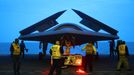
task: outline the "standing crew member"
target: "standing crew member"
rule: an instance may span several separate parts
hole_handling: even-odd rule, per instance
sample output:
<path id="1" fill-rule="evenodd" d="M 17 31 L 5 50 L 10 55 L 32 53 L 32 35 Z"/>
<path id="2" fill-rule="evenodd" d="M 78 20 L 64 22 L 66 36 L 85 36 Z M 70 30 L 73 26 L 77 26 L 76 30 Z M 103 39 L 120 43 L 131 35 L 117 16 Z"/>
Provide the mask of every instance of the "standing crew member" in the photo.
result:
<path id="1" fill-rule="evenodd" d="M 24 57 L 24 53 L 25 55 L 24 50 L 26 50 L 26 52 L 28 52 L 28 48 L 27 50 L 24 42 L 23 39 L 20 44 L 20 48 L 23 59 Z"/>
<path id="2" fill-rule="evenodd" d="M 13 63 L 14 75 L 20 75 L 20 57 L 21 53 L 19 44 L 19 40 L 18 39 L 14 39 L 16 40 L 11 44 L 10 48 L 11 54 L 13 56 L 11 56 L 13 60 Z"/>
<path id="3" fill-rule="evenodd" d="M 43 50 L 43 54 L 41 55 L 46 56 L 47 45 L 49 44 L 45 43 L 47 42 L 41 41 L 39 45 L 39 48 Z"/>
<path id="4" fill-rule="evenodd" d="M 50 70 L 49 75 L 53 75 L 54 70 L 56 70 L 56 75 L 61 75 L 61 60 L 60 62 L 61 58 L 62 53 L 63 55 L 63 50 L 61 46 L 60 45 L 60 41 L 56 41 L 56 44 L 51 47 L 50 52 L 52 58 L 53 64 L 51 66 Z"/>
<path id="5" fill-rule="evenodd" d="M 109 45 L 110 49 L 109 47 L 110 51 L 110 56 L 113 56 L 114 58 L 114 52 L 115 44 L 114 40 L 110 40 L 112 41 L 109 41 Z"/>
<path id="6" fill-rule="evenodd" d="M 119 46 L 122 42 L 122 40 L 117 40 L 117 43 L 115 51 L 116 50 L 117 59 L 119 60 Z"/>
<path id="7" fill-rule="evenodd" d="M 70 48 L 72 47 L 71 42 L 72 41 L 65 41 L 65 46 L 66 48 L 64 52 L 64 55 L 70 55 Z"/>
<path id="8" fill-rule="evenodd" d="M 93 44 L 92 42 L 89 42 L 87 45 L 82 48 L 82 50 L 86 50 L 85 62 L 84 69 L 86 72 L 87 70 L 87 64 L 89 69 L 91 72 L 93 69 L 92 65 L 93 59 L 93 54 L 96 54 L 96 49 Z"/>
<path id="9" fill-rule="evenodd" d="M 66 56 L 70 56 L 70 49 L 72 46 L 72 45 L 71 41 L 69 41 L 65 40 L 65 49 L 63 55 Z M 61 61 L 62 59 L 62 67 L 60 68 L 67 68 L 69 66 L 65 65 L 64 66 L 64 62 L 67 64 L 69 64 L 69 61 L 67 63 L 66 60 L 71 60 L 70 59 L 70 57 L 62 57 Z"/>
<path id="10" fill-rule="evenodd" d="M 121 71 L 120 70 L 122 64 L 127 70 L 130 70 L 127 57 L 128 56 L 127 47 L 125 43 L 125 41 L 124 41 L 118 46 L 119 54 L 119 61 L 117 67 L 117 71 Z"/>

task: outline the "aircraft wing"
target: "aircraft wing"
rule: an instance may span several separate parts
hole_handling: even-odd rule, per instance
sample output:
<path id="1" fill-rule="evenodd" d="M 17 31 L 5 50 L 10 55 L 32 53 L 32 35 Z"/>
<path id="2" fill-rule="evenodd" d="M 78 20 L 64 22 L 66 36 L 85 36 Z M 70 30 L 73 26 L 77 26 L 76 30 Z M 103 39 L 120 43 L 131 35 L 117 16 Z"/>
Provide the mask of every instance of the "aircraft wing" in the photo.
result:
<path id="1" fill-rule="evenodd" d="M 31 41 L 44 41 L 50 43 L 55 43 L 56 40 L 60 40 L 62 38 L 60 37 L 66 36 L 70 38 L 70 40 L 71 40 L 75 41 L 75 45 L 78 45 L 86 43 L 90 41 L 96 41 L 107 40 L 118 39 L 119 37 L 114 35 L 102 33 L 94 32 L 87 30 L 89 31 L 81 31 L 73 29 L 62 29 L 64 30 L 60 29 L 62 30 L 51 31 L 47 31 L 38 33 L 23 35 L 19 37 L 19 39 Z"/>
<path id="2" fill-rule="evenodd" d="M 75 13 L 79 15 L 82 19 L 80 22 L 82 24 L 97 32 L 102 29 L 103 30 L 113 35 L 117 35 L 118 31 L 114 29 L 111 27 L 110 27 L 107 25 L 89 16 L 85 14 L 80 11 L 73 9 L 72 9 Z"/>
<path id="3" fill-rule="evenodd" d="M 37 23 L 36 23 L 33 25 L 24 29 L 25 30 L 20 31 L 20 34 L 23 35 L 29 34 L 35 31 L 37 31 L 41 32 L 59 23 L 56 21 L 57 18 L 63 14 L 66 10 L 65 10 L 63 11 L 58 12 L 51 16 Z"/>

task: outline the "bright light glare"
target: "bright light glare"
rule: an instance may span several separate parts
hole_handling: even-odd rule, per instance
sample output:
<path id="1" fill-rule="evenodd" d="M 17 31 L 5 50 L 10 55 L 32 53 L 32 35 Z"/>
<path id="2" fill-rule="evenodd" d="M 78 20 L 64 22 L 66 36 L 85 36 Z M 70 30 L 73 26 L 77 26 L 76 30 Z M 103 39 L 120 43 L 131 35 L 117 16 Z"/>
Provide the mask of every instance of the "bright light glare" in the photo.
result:
<path id="1" fill-rule="evenodd" d="M 79 69 L 75 72 L 81 73 L 85 73 L 86 72 L 80 69 Z"/>
<path id="2" fill-rule="evenodd" d="M 76 62 L 77 65 L 81 65 L 82 63 L 83 62 L 79 59 L 77 59 Z"/>

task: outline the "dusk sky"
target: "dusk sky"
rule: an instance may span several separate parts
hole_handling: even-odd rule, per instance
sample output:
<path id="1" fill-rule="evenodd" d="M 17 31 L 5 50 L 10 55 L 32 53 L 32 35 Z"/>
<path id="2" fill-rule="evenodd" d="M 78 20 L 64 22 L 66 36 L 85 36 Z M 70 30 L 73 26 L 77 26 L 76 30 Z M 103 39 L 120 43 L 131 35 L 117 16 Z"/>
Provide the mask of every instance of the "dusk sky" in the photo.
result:
<path id="1" fill-rule="evenodd" d="M 10 42 L 20 35 L 19 32 L 20 31 L 25 28 L 34 24 L 52 15 L 57 12 L 64 10 L 68 10 L 61 16 L 56 20 L 60 23 L 64 23 L 69 22 L 79 24 L 79 20 L 80 22 L 81 18 L 71 10 L 72 8 L 78 10 L 108 25 L 113 28 L 118 30 L 119 32 L 118 34 L 122 40 L 124 40 L 128 42 L 134 42 L 134 19 L 134 0 L 0 0 L 0 29 L 0 35 L 1 37 L 0 42 Z"/>

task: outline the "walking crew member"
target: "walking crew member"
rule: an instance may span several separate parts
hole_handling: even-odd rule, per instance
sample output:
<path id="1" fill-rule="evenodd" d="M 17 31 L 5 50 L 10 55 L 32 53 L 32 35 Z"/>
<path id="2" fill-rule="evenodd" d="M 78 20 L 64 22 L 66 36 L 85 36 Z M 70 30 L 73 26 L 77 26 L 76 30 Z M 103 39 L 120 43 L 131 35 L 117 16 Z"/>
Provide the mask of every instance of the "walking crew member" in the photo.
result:
<path id="1" fill-rule="evenodd" d="M 13 58 L 13 63 L 14 75 L 20 75 L 20 55 L 21 53 L 19 44 L 19 40 L 18 39 L 14 39 L 16 40 L 11 44 L 10 48 L 11 54 L 12 60 Z"/>
<path id="2" fill-rule="evenodd" d="M 61 75 L 61 55 L 63 54 L 63 50 L 61 46 L 60 45 L 60 41 L 56 41 L 56 44 L 51 47 L 50 52 L 52 58 L 53 64 L 51 66 L 50 70 L 49 75 L 53 75 L 54 70 L 56 70 L 56 75 Z"/>
<path id="3" fill-rule="evenodd" d="M 93 69 L 92 65 L 93 59 L 93 54 L 96 54 L 96 49 L 93 44 L 92 42 L 89 42 L 87 45 L 82 48 L 82 50 L 86 50 L 85 62 L 84 69 L 86 72 L 87 70 L 87 64 L 89 69 L 91 72 Z"/>
<path id="4" fill-rule="evenodd" d="M 117 65 L 117 71 L 121 71 L 120 70 L 122 64 L 127 70 L 130 70 L 127 57 L 129 54 L 128 53 L 128 49 L 125 43 L 125 41 L 124 41 L 118 46 L 119 54 L 119 61 Z"/>

